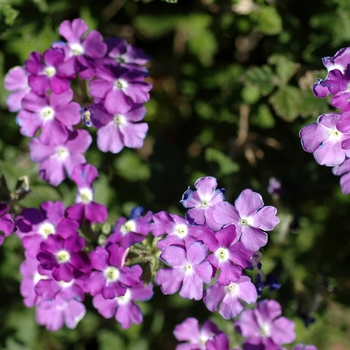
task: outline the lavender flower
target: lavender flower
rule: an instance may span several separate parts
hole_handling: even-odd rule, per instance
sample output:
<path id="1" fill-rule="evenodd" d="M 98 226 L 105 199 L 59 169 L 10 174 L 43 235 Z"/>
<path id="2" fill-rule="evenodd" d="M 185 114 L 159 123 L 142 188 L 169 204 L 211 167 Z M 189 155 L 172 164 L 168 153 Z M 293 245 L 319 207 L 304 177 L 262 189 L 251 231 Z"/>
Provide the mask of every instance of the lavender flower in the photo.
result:
<path id="1" fill-rule="evenodd" d="M 188 209 L 186 213 L 186 219 L 190 224 L 199 225 L 203 225 L 205 224 L 214 230 L 220 229 L 222 226 L 213 220 L 212 216 L 216 205 L 224 200 L 224 189 L 216 189 L 217 185 L 217 181 L 215 177 L 206 176 L 198 179 L 195 183 L 196 190 L 192 191 L 190 188 L 183 194 L 181 202 L 184 207 Z"/>
<path id="2" fill-rule="evenodd" d="M 294 323 L 281 315 L 281 306 L 277 301 L 271 300 L 263 300 L 257 304 L 256 308 L 252 310 L 246 310 L 242 312 L 240 318 L 235 321 L 235 326 L 238 332 L 246 338 L 243 345 L 243 349 L 250 349 L 254 346 L 258 348 L 259 346 L 263 349 L 274 350 L 279 350 L 282 344 L 294 342 L 296 336 L 294 331 L 295 325 Z"/>
<path id="3" fill-rule="evenodd" d="M 177 246 L 172 245 L 164 248 L 160 258 L 173 268 L 163 268 L 158 271 L 155 280 L 157 284 L 161 286 L 161 289 L 164 294 L 173 294 L 181 288 L 180 293 L 180 297 L 199 300 L 203 297 L 203 283 L 208 283 L 211 281 L 213 270 L 210 264 L 206 259 L 208 250 L 206 245 L 199 242 L 193 242 L 188 248 Z"/>

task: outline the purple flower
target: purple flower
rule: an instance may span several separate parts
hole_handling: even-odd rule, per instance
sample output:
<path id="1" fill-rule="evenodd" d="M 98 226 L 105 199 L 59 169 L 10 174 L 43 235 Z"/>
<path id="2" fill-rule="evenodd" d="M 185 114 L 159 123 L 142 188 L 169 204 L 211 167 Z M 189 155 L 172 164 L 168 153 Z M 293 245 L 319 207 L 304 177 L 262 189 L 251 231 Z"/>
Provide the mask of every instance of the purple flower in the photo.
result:
<path id="1" fill-rule="evenodd" d="M 94 126 L 98 129 L 97 136 L 97 144 L 99 149 L 104 152 L 119 153 L 125 146 L 131 148 L 141 148 L 148 129 L 147 123 L 139 123 L 144 117 L 146 110 L 144 106 L 140 104 L 132 104 L 131 108 L 128 112 L 120 113 L 109 112 L 104 108 L 102 104 L 93 104 L 89 109 L 90 114 L 89 119 Z"/>
<path id="2" fill-rule="evenodd" d="M 0 231 L 5 235 L 0 235 L 0 244 L 1 246 L 4 240 L 4 237 L 7 237 L 14 231 L 15 227 L 15 223 L 13 219 L 12 218 L 11 214 L 8 213 L 8 207 L 6 203 L 0 203 Z"/>
<path id="3" fill-rule="evenodd" d="M 90 261 L 86 253 L 82 251 L 85 245 L 85 240 L 77 234 L 72 235 L 65 239 L 57 235 L 50 235 L 47 240 L 41 243 L 40 250 L 36 258 L 40 261 L 39 272 L 43 270 L 48 270 L 52 271 L 52 276 L 58 281 L 70 282 L 78 277 L 80 277 L 82 273 L 88 273 L 91 269 Z"/>
<path id="4" fill-rule="evenodd" d="M 78 103 L 74 102 L 70 102 L 73 97 L 73 91 L 69 89 L 60 94 L 51 93 L 51 95 L 39 96 L 33 92 L 29 93 L 22 101 L 23 108 L 19 113 L 17 117 L 17 122 L 20 126 L 22 135 L 26 136 L 33 137 L 40 128 L 43 128 L 39 138 L 41 142 L 47 145 L 53 145 L 65 142 L 68 136 L 68 129 L 80 122 L 80 107 Z"/>
<path id="5" fill-rule="evenodd" d="M 153 295 L 153 288 L 152 284 L 145 285 L 142 283 L 138 283 L 130 287 L 126 288 L 125 294 L 114 298 L 106 300 L 101 294 L 99 294 L 93 298 L 93 304 L 100 314 L 106 318 L 112 318 L 115 314 L 115 319 L 120 323 L 122 328 L 125 329 L 130 328 L 132 323 L 141 324 L 143 320 L 143 316 L 141 310 L 133 301 L 148 301 Z"/>
<path id="6" fill-rule="evenodd" d="M 350 131 L 343 132 L 338 129 L 339 124 L 341 130 L 348 129 L 350 124 L 347 118 L 344 118 L 341 114 L 335 113 L 329 113 L 319 116 L 316 123 L 305 126 L 300 132 L 301 141 L 303 148 L 306 152 L 313 153 L 316 161 L 319 165 L 334 166 L 339 165 L 344 162 L 346 156 L 349 155 L 349 151 L 342 148 L 343 141 L 350 139 Z"/>
<path id="7" fill-rule="evenodd" d="M 17 66 L 9 70 L 5 77 L 5 89 L 9 91 L 14 91 L 13 93 L 9 94 L 7 98 L 6 103 L 9 109 L 9 111 L 14 112 L 19 111 L 22 107 L 22 100 L 31 90 L 28 84 L 28 73 L 23 67 Z"/>
<path id="8" fill-rule="evenodd" d="M 56 234 L 64 238 L 66 238 L 76 233 L 79 226 L 77 222 L 64 218 L 65 205 L 61 202 L 53 202 L 49 201 L 41 204 L 40 206 L 40 210 L 33 208 L 27 208 L 23 209 L 20 215 L 16 217 L 16 222 L 18 229 L 15 234 L 20 238 L 28 256 L 35 258 L 40 248 L 40 243 L 47 239 L 49 235 Z"/>
<path id="9" fill-rule="evenodd" d="M 81 164 L 76 166 L 71 174 L 71 179 L 77 184 L 78 188 L 78 193 L 76 199 L 76 203 L 68 208 L 66 212 L 68 218 L 75 220 L 81 223 L 85 219 L 90 223 L 105 222 L 108 214 L 106 207 L 101 204 L 97 203 L 93 201 L 93 194 L 92 184 L 98 176 L 98 171 L 93 165 L 89 164 Z"/>
<path id="10" fill-rule="evenodd" d="M 278 197 L 283 195 L 284 193 L 281 182 L 277 179 L 273 177 L 272 176 L 269 180 L 268 191 L 268 193 L 274 196 Z"/>
<path id="11" fill-rule="evenodd" d="M 235 322 L 235 326 L 238 332 L 243 335 L 246 339 L 244 343 L 243 349 L 252 349 L 254 345 L 257 349 L 259 345 L 262 349 L 279 350 L 281 345 L 286 343 L 290 343 L 294 341 L 296 336 L 294 331 L 295 325 L 293 322 L 281 315 L 281 306 L 276 300 L 263 300 L 257 304 L 256 308 L 252 310 L 246 310 L 242 312 L 240 318 Z"/>
<path id="12" fill-rule="evenodd" d="M 70 88 L 70 80 L 74 78 L 75 72 L 67 69 L 67 64 L 63 64 L 65 57 L 64 51 L 60 49 L 49 49 L 42 54 L 38 52 L 32 52 L 30 55 L 30 59 L 25 62 L 26 70 L 30 73 L 29 80 L 29 85 L 36 94 L 42 95 L 50 89 L 56 94 L 60 94 Z"/>
<path id="13" fill-rule="evenodd" d="M 176 326 L 173 333 L 175 337 L 178 341 L 184 341 L 188 342 L 177 345 L 176 350 L 206 350 L 208 341 L 212 340 L 217 336 L 224 333 L 218 329 L 218 327 L 212 322 L 208 320 L 204 322 L 202 327 L 200 327 L 197 319 L 191 317 L 188 318 L 180 324 Z M 214 346 L 208 349 L 216 349 Z M 227 349 L 224 346 L 222 349 L 223 350 Z"/>
<path id="14" fill-rule="evenodd" d="M 124 217 L 119 218 L 109 237 L 108 237 L 106 241 L 106 245 L 109 243 L 115 243 L 122 247 L 127 248 L 136 243 L 143 241 L 146 236 L 150 230 L 150 223 L 152 216 L 152 212 L 148 211 L 143 217 L 143 207 L 135 207 L 131 212 L 129 220 Z"/>
<path id="15" fill-rule="evenodd" d="M 166 238 L 159 241 L 157 243 L 158 248 L 162 250 L 167 246 L 172 245 L 184 245 L 188 246 L 195 241 L 197 237 L 198 237 L 206 231 L 210 231 L 210 229 L 206 227 L 189 225 L 186 220 L 182 217 L 178 215 L 174 214 L 170 214 L 164 211 L 154 214 L 152 218 L 153 222 L 151 225 L 150 230 L 154 236 L 158 237 L 164 234 L 167 234 Z"/>
<path id="16" fill-rule="evenodd" d="M 104 41 L 107 45 L 108 49 L 104 62 L 107 64 L 114 64 L 117 66 L 119 65 L 126 68 L 130 70 L 135 70 L 146 71 L 146 69 L 141 66 L 146 64 L 150 58 L 144 54 L 143 50 L 134 47 L 126 42 L 125 39 L 119 38 L 108 38 Z"/>
<path id="17" fill-rule="evenodd" d="M 343 163 L 333 168 L 332 171 L 334 175 L 341 176 L 340 181 L 341 189 L 344 194 L 349 194 L 350 192 L 350 160 L 348 157 Z"/>
<path id="18" fill-rule="evenodd" d="M 255 303 L 257 299 L 257 293 L 254 285 L 248 276 L 243 275 L 235 282 L 231 282 L 229 285 L 225 286 L 217 282 L 209 287 L 205 290 L 203 300 L 209 310 L 213 312 L 217 311 L 219 308 L 219 313 L 226 319 L 230 319 L 240 314 L 244 307 L 241 301 L 242 300 L 248 304 Z"/>
<path id="19" fill-rule="evenodd" d="M 134 104 L 142 104 L 148 101 L 150 97 L 149 92 L 153 86 L 149 83 L 144 81 L 145 73 L 137 71 L 130 71 L 124 68 L 110 65 L 111 66 L 100 67 L 96 69 L 97 79 L 90 81 L 89 85 L 91 94 L 97 103 L 103 100 L 103 104 L 107 111 L 112 114 L 124 114 L 131 110 Z"/>
<path id="20" fill-rule="evenodd" d="M 86 151 L 92 142 L 92 138 L 86 130 L 78 130 L 74 131 L 69 131 L 69 135 L 67 140 L 65 143 L 54 145 L 45 145 L 36 138 L 31 141 L 29 145 L 30 149 L 30 153 L 32 161 L 40 163 L 39 171 L 40 177 L 54 186 L 58 185 L 66 178 L 66 171 L 69 177 L 71 173 L 76 165 L 85 163 L 85 157 L 81 154 Z"/>
<path id="21" fill-rule="evenodd" d="M 70 329 L 74 329 L 78 323 L 84 316 L 86 312 L 85 306 L 80 302 L 76 300 L 64 300 L 59 294 L 54 300 L 50 301 L 41 301 L 38 305 L 36 311 L 36 320 L 39 325 L 45 326 L 47 330 L 52 331 L 56 331 L 65 325 Z"/>
<path id="22" fill-rule="evenodd" d="M 244 189 L 236 200 L 234 206 L 227 202 L 220 202 L 215 208 L 213 215 L 214 220 L 221 225 L 234 224 L 241 241 L 245 248 L 253 252 L 258 250 L 267 243 L 267 234 L 263 231 L 270 231 L 279 223 L 279 219 L 276 217 L 277 209 L 271 206 L 265 206 L 263 201 L 261 195 L 249 189 Z"/>
<path id="23" fill-rule="evenodd" d="M 199 300 L 203 297 L 203 283 L 210 283 L 213 273 L 212 267 L 206 259 L 208 250 L 206 245 L 199 242 L 193 242 L 186 251 L 186 247 L 176 246 L 171 246 L 165 247 L 160 257 L 160 258 L 173 268 L 163 268 L 158 271 L 155 280 L 157 284 L 161 286 L 162 294 L 173 294 L 181 288 L 180 293 L 180 297 Z"/>
<path id="24" fill-rule="evenodd" d="M 96 269 L 90 274 L 89 289 L 92 296 L 100 294 L 106 299 L 112 299 L 124 295 L 126 291 L 127 287 L 131 287 L 140 282 L 140 278 L 142 273 L 142 268 L 138 265 L 134 265 L 130 267 L 124 266 L 125 261 L 128 251 L 126 248 L 122 248 L 115 244 L 109 244 L 106 248 L 100 247 L 100 246 L 90 253 L 90 257 L 93 269 Z"/>
<path id="25" fill-rule="evenodd" d="M 220 273 L 218 277 L 218 282 L 223 285 L 227 285 L 238 280 L 242 274 L 242 268 L 247 268 L 250 264 L 253 252 L 246 249 L 242 243 L 238 242 L 239 236 L 238 236 L 234 225 L 229 225 L 214 234 L 204 234 L 200 239 L 209 246 L 209 250 L 214 253 L 208 256 L 208 260 L 216 269 L 220 269 Z"/>
<path id="26" fill-rule="evenodd" d="M 87 24 L 82 19 L 78 18 L 72 21 L 66 20 L 61 23 L 59 29 L 59 34 L 65 38 L 68 42 L 66 46 L 58 43 L 52 46 L 62 48 L 66 52 L 66 60 L 71 61 L 70 63 L 74 65 L 76 72 L 79 72 L 80 76 L 85 79 L 91 79 L 94 74 L 94 68 L 93 59 L 103 58 L 107 51 L 107 46 L 103 41 L 103 37 L 98 31 L 94 30 L 90 31 L 87 36 L 83 39 L 84 35 L 88 29 Z"/>
<path id="27" fill-rule="evenodd" d="M 212 217 L 215 206 L 224 200 L 224 189 L 216 189 L 217 185 L 217 181 L 215 177 L 207 176 L 198 179 L 194 185 L 196 189 L 194 192 L 190 188 L 183 194 L 181 202 L 184 207 L 188 209 L 186 213 L 186 219 L 190 224 L 199 225 L 207 225 L 214 230 L 220 229 L 222 226 L 215 222 Z"/>

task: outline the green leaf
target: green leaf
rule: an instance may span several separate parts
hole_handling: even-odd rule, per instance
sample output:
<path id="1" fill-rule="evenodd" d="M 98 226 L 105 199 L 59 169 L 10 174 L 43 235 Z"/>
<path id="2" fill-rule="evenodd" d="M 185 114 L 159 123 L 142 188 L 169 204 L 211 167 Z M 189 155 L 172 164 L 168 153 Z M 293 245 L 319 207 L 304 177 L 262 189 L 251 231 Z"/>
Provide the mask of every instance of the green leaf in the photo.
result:
<path id="1" fill-rule="evenodd" d="M 139 31 L 146 37 L 152 39 L 156 39 L 167 35 L 170 31 L 174 29 L 178 21 L 179 17 L 175 15 L 173 16 L 165 16 L 157 17 L 150 15 L 146 15 L 142 16 L 138 16 L 133 22 L 134 27 Z"/>
<path id="2" fill-rule="evenodd" d="M 302 92 L 297 88 L 293 86 L 284 86 L 277 91 L 277 92 L 270 96 L 269 101 L 272 105 L 277 115 L 286 121 L 290 122 L 297 118 L 300 114 L 300 103 L 302 96 Z"/>
<path id="3" fill-rule="evenodd" d="M 142 163 L 141 159 L 133 151 L 126 150 L 118 156 L 115 162 L 115 167 L 118 174 L 119 175 L 127 180 L 132 181 L 147 180 L 150 176 L 150 170 L 148 164 Z"/>
<path id="4" fill-rule="evenodd" d="M 282 55 L 276 54 L 269 57 L 268 62 L 269 64 L 276 65 L 276 72 L 279 79 L 279 86 L 281 86 L 286 85 L 293 75 L 295 74 L 299 67 L 299 65 L 291 61 L 286 57 Z"/>
<path id="5" fill-rule="evenodd" d="M 260 91 L 261 95 L 265 96 L 271 93 L 276 85 L 275 81 L 275 77 L 271 68 L 267 65 L 264 65 L 260 67 L 254 67 L 248 70 L 245 74 L 242 79 L 245 84 L 258 87 Z"/>
<path id="6" fill-rule="evenodd" d="M 273 115 L 268 105 L 264 104 L 260 104 L 258 108 L 257 113 L 252 116 L 251 121 L 253 125 L 256 125 L 262 128 L 266 129 L 274 127 L 275 123 L 275 120 Z"/>
<path id="7" fill-rule="evenodd" d="M 231 175 L 233 173 L 238 172 L 239 168 L 239 165 L 231 160 L 231 158 L 230 158 L 221 152 L 213 148 L 208 148 L 205 153 L 205 157 L 206 161 L 210 162 L 214 162 L 218 164 L 219 168 L 219 176 Z"/>
<path id="8" fill-rule="evenodd" d="M 271 6 L 260 6 L 259 10 L 256 13 L 258 17 L 257 16 L 258 29 L 262 32 L 267 35 L 275 35 L 281 32 L 282 28 L 282 20 L 279 14 L 275 8 Z"/>
<path id="9" fill-rule="evenodd" d="M 8 25 L 13 25 L 15 20 L 19 14 L 19 11 L 15 10 L 9 3 L 9 1 L 5 0 L 1 0 L 0 3 L 0 16 L 4 15 L 5 19 L 5 23 Z"/>
<path id="10" fill-rule="evenodd" d="M 259 88 L 256 86 L 244 86 L 242 90 L 241 94 L 243 101 L 249 104 L 254 104 L 259 100 L 261 95 L 260 92 Z"/>

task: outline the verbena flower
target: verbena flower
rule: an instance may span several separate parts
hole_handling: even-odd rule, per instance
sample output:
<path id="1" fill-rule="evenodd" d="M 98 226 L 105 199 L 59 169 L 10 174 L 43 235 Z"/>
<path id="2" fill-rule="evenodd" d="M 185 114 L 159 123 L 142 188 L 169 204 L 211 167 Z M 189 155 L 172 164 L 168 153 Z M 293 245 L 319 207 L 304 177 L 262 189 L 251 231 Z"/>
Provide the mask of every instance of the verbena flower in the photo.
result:
<path id="1" fill-rule="evenodd" d="M 296 336 L 294 331 L 295 325 L 292 321 L 282 316 L 281 307 L 277 301 L 273 300 L 263 300 L 257 304 L 256 308 L 252 310 L 246 310 L 242 312 L 238 320 L 235 321 L 235 326 L 238 332 L 246 338 L 243 345 L 243 349 L 253 349 L 254 347 L 269 350 L 280 350 L 282 344 L 290 343 L 294 341 Z"/>
<path id="2" fill-rule="evenodd" d="M 0 231 L 5 235 L 0 235 L 0 244 L 1 246 L 4 240 L 4 237 L 7 237 L 14 231 L 15 227 L 15 223 L 10 213 L 8 213 L 8 207 L 6 203 L 0 203 Z"/>
<path id="3" fill-rule="evenodd" d="M 186 219 L 190 224 L 199 225 L 203 225 L 205 224 L 214 230 L 220 229 L 222 226 L 213 220 L 212 216 L 216 205 L 224 200 L 224 189 L 217 189 L 217 182 L 216 178 L 209 176 L 198 179 L 194 185 L 196 189 L 195 191 L 191 190 L 190 188 L 183 194 L 181 202 L 184 207 L 188 209 L 186 213 Z"/>
<path id="4" fill-rule="evenodd" d="M 234 224 L 241 241 L 245 248 L 253 252 L 258 250 L 267 243 L 267 235 L 265 231 L 271 231 L 279 222 L 278 216 L 276 218 L 277 209 L 272 206 L 265 206 L 263 201 L 261 195 L 249 189 L 244 189 L 236 200 L 234 206 L 227 202 L 222 202 L 216 205 L 213 215 L 214 221 L 221 225 Z"/>
<path id="5" fill-rule="evenodd" d="M 190 317 L 175 327 L 173 333 L 175 337 L 178 341 L 186 341 L 186 343 L 182 343 L 176 346 L 176 350 L 196 350 L 217 349 L 228 350 L 228 340 L 226 335 L 221 331 L 218 328 L 214 323 L 208 320 L 204 322 L 201 328 L 197 319 Z M 221 348 L 215 348 L 216 342 L 224 346 Z M 220 335 L 224 335 L 223 338 L 215 338 Z"/>
<path id="6" fill-rule="evenodd" d="M 172 245 L 164 248 L 160 258 L 173 268 L 163 268 L 159 270 L 155 278 L 156 283 L 160 285 L 161 289 L 164 294 L 173 294 L 181 288 L 180 293 L 180 297 L 199 300 L 203 297 L 203 284 L 211 281 L 213 270 L 211 265 L 206 259 L 208 252 L 207 245 L 203 244 L 200 242 L 193 242 L 188 248 Z"/>

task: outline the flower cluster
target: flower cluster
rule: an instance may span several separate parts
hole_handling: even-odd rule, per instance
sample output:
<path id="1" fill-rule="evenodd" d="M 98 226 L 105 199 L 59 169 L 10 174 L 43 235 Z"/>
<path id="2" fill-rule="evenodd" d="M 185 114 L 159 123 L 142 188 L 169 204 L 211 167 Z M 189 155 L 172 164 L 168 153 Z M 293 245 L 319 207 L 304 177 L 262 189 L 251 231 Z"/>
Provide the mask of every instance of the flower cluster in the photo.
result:
<path id="1" fill-rule="evenodd" d="M 181 202 L 187 210 L 185 217 L 163 211 L 153 215 L 153 222 L 150 230 L 155 237 L 165 236 L 156 244 L 161 251 L 160 259 L 169 266 L 159 270 L 155 279 L 164 294 L 173 294 L 179 290 L 181 297 L 198 300 L 203 299 L 206 306 L 210 311 L 218 311 L 226 320 L 238 315 L 244 308 L 242 301 L 249 303 L 255 303 L 257 299 L 257 291 L 250 278 L 243 273 L 243 269 L 252 266 L 254 253 L 267 243 L 267 235 L 265 231 L 271 230 L 278 224 L 279 220 L 276 216 L 276 208 L 269 206 L 265 206 L 260 195 L 248 189 L 244 190 L 239 196 L 233 205 L 224 200 L 224 189 L 217 189 L 217 182 L 215 178 L 209 176 L 198 179 L 195 183 L 195 190 L 188 189 L 183 195 Z M 204 290 L 205 283 L 211 285 Z"/>
<path id="2" fill-rule="evenodd" d="M 44 54 L 32 52 L 24 67 L 13 67 L 5 77 L 5 88 L 11 92 L 6 100 L 10 111 L 18 112 L 16 119 L 22 135 L 33 138 L 29 144 L 31 160 L 40 164 L 39 170 L 41 178 L 55 186 L 59 185 L 67 176 L 71 177 L 75 167 L 87 163 L 83 154 L 87 150 L 93 140 L 87 131 L 78 128 L 82 118 L 87 127 L 93 125 L 97 130 L 97 147 L 104 152 L 119 153 L 123 147 L 141 148 L 149 126 L 140 120 L 144 118 L 146 111 L 143 105 L 149 98 L 149 92 L 152 85 L 144 80 L 149 75 L 144 65 L 149 59 L 141 50 L 135 48 L 119 38 L 111 38 L 104 40 L 101 34 L 94 29 L 87 34 L 88 27 L 82 19 L 61 22 L 59 33 L 66 41 L 55 42 Z M 78 93 L 72 90 L 72 82 L 78 74 L 79 79 L 88 81 L 89 92 L 92 97 L 92 102 L 87 97 L 78 102 L 85 104 L 83 108 L 73 99 Z"/>
<path id="3" fill-rule="evenodd" d="M 83 201 L 66 208 L 62 202 L 46 202 L 41 204 L 40 209 L 25 208 L 16 220 L 18 228 L 16 233 L 20 239 L 25 250 L 25 260 L 22 264 L 20 270 L 23 277 L 21 285 L 21 293 L 24 298 L 24 302 L 27 307 L 36 306 L 36 317 L 39 324 L 45 325 L 48 330 L 54 331 L 65 325 L 70 328 L 74 328 L 84 315 L 86 310 L 83 301 L 86 293 L 90 293 L 93 297 L 93 304 L 100 314 L 107 318 L 114 316 L 123 328 L 129 328 L 132 323 L 142 323 L 142 312 L 133 301 L 150 299 L 153 295 L 152 284 L 145 285 L 141 278 L 142 269 L 138 264 L 130 267 L 125 265 L 130 245 L 122 244 L 118 233 L 120 229 L 117 222 L 115 230 L 104 244 L 87 253 L 85 239 L 79 235 L 78 231 L 81 226 L 81 218 L 95 222 L 101 219 L 106 220 L 106 208 L 93 202 L 87 203 Z M 124 225 L 121 229 L 124 236 L 131 235 L 138 235 L 144 237 L 142 233 L 149 230 L 151 212 L 144 217 L 140 216 L 128 221 L 128 225 Z M 137 222 L 141 222 L 142 230 L 138 229 Z M 91 178 L 87 170 L 85 178 Z M 89 205 L 95 210 L 90 212 Z M 118 222 L 126 219 L 121 218 Z"/>
<path id="4" fill-rule="evenodd" d="M 350 72 L 349 68 L 350 58 L 350 48 L 343 48 L 336 53 L 333 57 L 326 57 L 322 59 L 324 65 L 327 69 L 328 73 L 326 79 L 320 79 L 313 85 L 313 91 L 315 96 L 321 98 L 331 95 L 331 104 L 342 111 L 339 113 L 326 113 L 319 116 L 316 123 L 305 126 L 300 132 L 301 143 L 305 151 L 313 154 L 317 164 L 333 167 L 333 174 L 341 177 L 340 182 L 341 188 L 344 194 L 350 194 L 350 177 L 349 173 L 350 169 L 350 106 L 349 102 L 350 94 L 349 90 L 350 82 Z"/>

